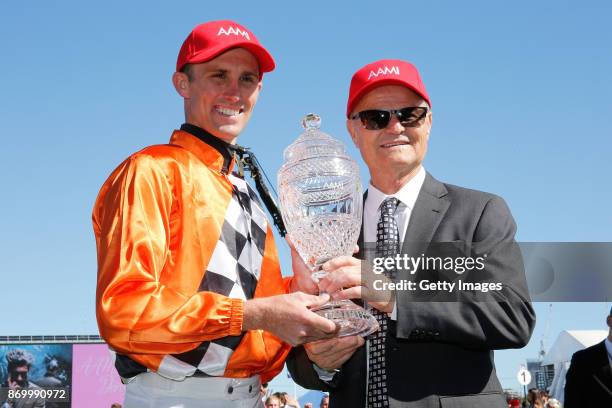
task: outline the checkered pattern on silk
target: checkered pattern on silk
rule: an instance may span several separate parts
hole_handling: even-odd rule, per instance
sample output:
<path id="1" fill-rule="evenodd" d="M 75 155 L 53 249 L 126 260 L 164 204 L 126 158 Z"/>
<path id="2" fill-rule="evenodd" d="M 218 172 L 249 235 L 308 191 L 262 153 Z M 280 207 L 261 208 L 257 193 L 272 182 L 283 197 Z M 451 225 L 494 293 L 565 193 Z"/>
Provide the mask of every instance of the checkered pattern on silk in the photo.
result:
<path id="1" fill-rule="evenodd" d="M 212 255 L 199 290 L 215 292 L 232 298 L 249 299 L 253 297 L 260 274 L 264 251 L 267 229 L 267 219 L 256 194 L 244 180 L 233 175 L 228 176 L 233 186 L 232 197 L 227 208 L 221 234 Z M 201 343 L 197 348 L 184 353 L 165 356 L 158 370 L 158 374 L 171 378 L 183 378 L 187 376 L 222 376 L 231 356 L 244 335 L 226 337 Z"/>
<path id="2" fill-rule="evenodd" d="M 387 384 L 387 376 L 385 362 L 385 347 L 388 323 L 389 319 L 387 313 L 378 310 L 374 308 L 371 311 L 376 318 L 381 329 L 369 336 L 368 363 L 369 370 L 368 381 L 368 392 L 367 399 L 369 408 L 385 408 L 389 406 Z M 377 228 L 376 257 L 394 257 L 399 251 L 399 230 L 395 214 L 399 201 L 397 198 L 391 197 L 384 200 L 380 207 L 380 216 Z M 394 271 L 386 271 L 385 274 L 390 278 L 394 277 Z"/>

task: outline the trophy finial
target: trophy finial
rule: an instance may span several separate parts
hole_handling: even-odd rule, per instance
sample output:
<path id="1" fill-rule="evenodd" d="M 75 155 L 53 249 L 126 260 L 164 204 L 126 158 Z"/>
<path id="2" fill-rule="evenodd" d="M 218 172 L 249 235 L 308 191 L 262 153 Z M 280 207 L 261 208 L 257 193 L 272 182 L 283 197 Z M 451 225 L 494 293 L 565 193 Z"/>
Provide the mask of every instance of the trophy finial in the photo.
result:
<path id="1" fill-rule="evenodd" d="M 302 127 L 307 130 L 310 130 L 319 129 L 321 124 L 321 120 L 320 116 L 314 113 L 310 113 L 306 115 L 305 115 L 303 119 L 302 120 Z"/>

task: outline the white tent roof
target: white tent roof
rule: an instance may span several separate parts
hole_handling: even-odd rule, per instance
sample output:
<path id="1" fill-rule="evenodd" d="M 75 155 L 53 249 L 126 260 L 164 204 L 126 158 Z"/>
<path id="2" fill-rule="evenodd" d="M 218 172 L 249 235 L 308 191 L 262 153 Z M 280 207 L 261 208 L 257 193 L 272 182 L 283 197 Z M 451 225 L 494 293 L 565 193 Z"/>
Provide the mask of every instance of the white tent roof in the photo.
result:
<path id="1" fill-rule="evenodd" d="M 547 365 L 570 361 L 573 354 L 577 351 L 589 347 L 602 341 L 608 335 L 608 331 L 602 330 L 571 330 L 561 332 L 553 345 L 545 356 L 542 362 L 542 365 Z"/>

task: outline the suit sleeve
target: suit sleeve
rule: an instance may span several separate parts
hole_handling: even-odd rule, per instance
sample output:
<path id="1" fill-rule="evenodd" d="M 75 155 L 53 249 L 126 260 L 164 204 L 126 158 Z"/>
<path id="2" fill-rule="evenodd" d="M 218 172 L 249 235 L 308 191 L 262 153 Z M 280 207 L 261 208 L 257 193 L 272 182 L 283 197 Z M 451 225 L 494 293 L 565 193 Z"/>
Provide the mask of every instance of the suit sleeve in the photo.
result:
<path id="1" fill-rule="evenodd" d="M 581 371 L 581 364 L 579 354 L 575 353 L 572 357 L 571 363 L 566 375 L 566 379 L 564 393 L 564 408 L 579 408 L 584 402 L 589 400 L 588 396 L 583 394 L 585 388 L 584 379 L 584 375 Z"/>
<path id="2" fill-rule="evenodd" d="M 164 284 L 163 274 L 171 273 L 174 279 L 188 279 L 187 270 L 177 270 L 173 241 L 182 239 L 172 216 L 176 209 L 176 196 L 171 179 L 154 159 L 140 156 L 128 159 L 114 172 L 103 186 L 95 206 L 93 219 L 98 253 L 98 272 L 96 302 L 96 314 L 101 335 L 115 350 L 124 353 L 166 354 L 188 351 L 201 342 L 227 336 L 241 334 L 243 303 L 242 299 L 233 299 L 211 292 L 184 293 Z"/>
<path id="3" fill-rule="evenodd" d="M 516 225 L 505 202 L 501 198 L 493 196 L 485 204 L 474 230 L 470 255 L 475 258 L 484 257 L 484 270 L 473 270 L 458 278 L 464 281 L 502 283 L 502 290 L 488 292 L 484 298 L 482 293 L 455 290 L 457 298 L 453 301 L 436 301 L 435 297 L 426 302 L 404 302 L 398 305 L 398 337 L 418 341 L 435 341 L 456 344 L 469 349 L 484 350 L 518 348 L 525 346 L 528 342 L 535 324 L 535 314 L 531 304 L 527 288 L 521 252 L 515 240 Z"/>
<path id="4" fill-rule="evenodd" d="M 319 390 L 329 392 L 331 388 L 329 384 L 321 380 L 314 369 L 312 361 L 310 361 L 302 345 L 297 347 L 292 348 L 286 361 L 289 372 L 292 378 L 296 383 L 305 388 Z"/>

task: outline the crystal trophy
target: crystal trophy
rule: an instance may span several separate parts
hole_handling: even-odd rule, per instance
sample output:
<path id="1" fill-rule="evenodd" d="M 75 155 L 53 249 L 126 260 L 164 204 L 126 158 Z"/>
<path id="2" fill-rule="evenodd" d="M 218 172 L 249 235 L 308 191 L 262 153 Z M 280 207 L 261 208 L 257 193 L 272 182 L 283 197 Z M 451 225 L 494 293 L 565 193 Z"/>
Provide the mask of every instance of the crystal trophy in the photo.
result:
<path id="1" fill-rule="evenodd" d="M 312 272 L 313 278 L 316 282 L 326 274 L 320 267 L 327 261 L 335 257 L 352 254 L 357 242 L 362 223 L 363 196 L 357 163 L 348 156 L 344 144 L 319 130 L 321 119 L 317 114 L 307 114 L 301 122 L 305 130 L 284 152 L 284 162 L 278 174 L 278 183 L 281 212 L 290 239 L 302 259 Z M 335 322 L 340 328 L 338 337 L 353 335 L 365 336 L 377 330 L 379 325 L 373 315 L 349 300 L 331 302 L 312 310 L 318 314 Z"/>

